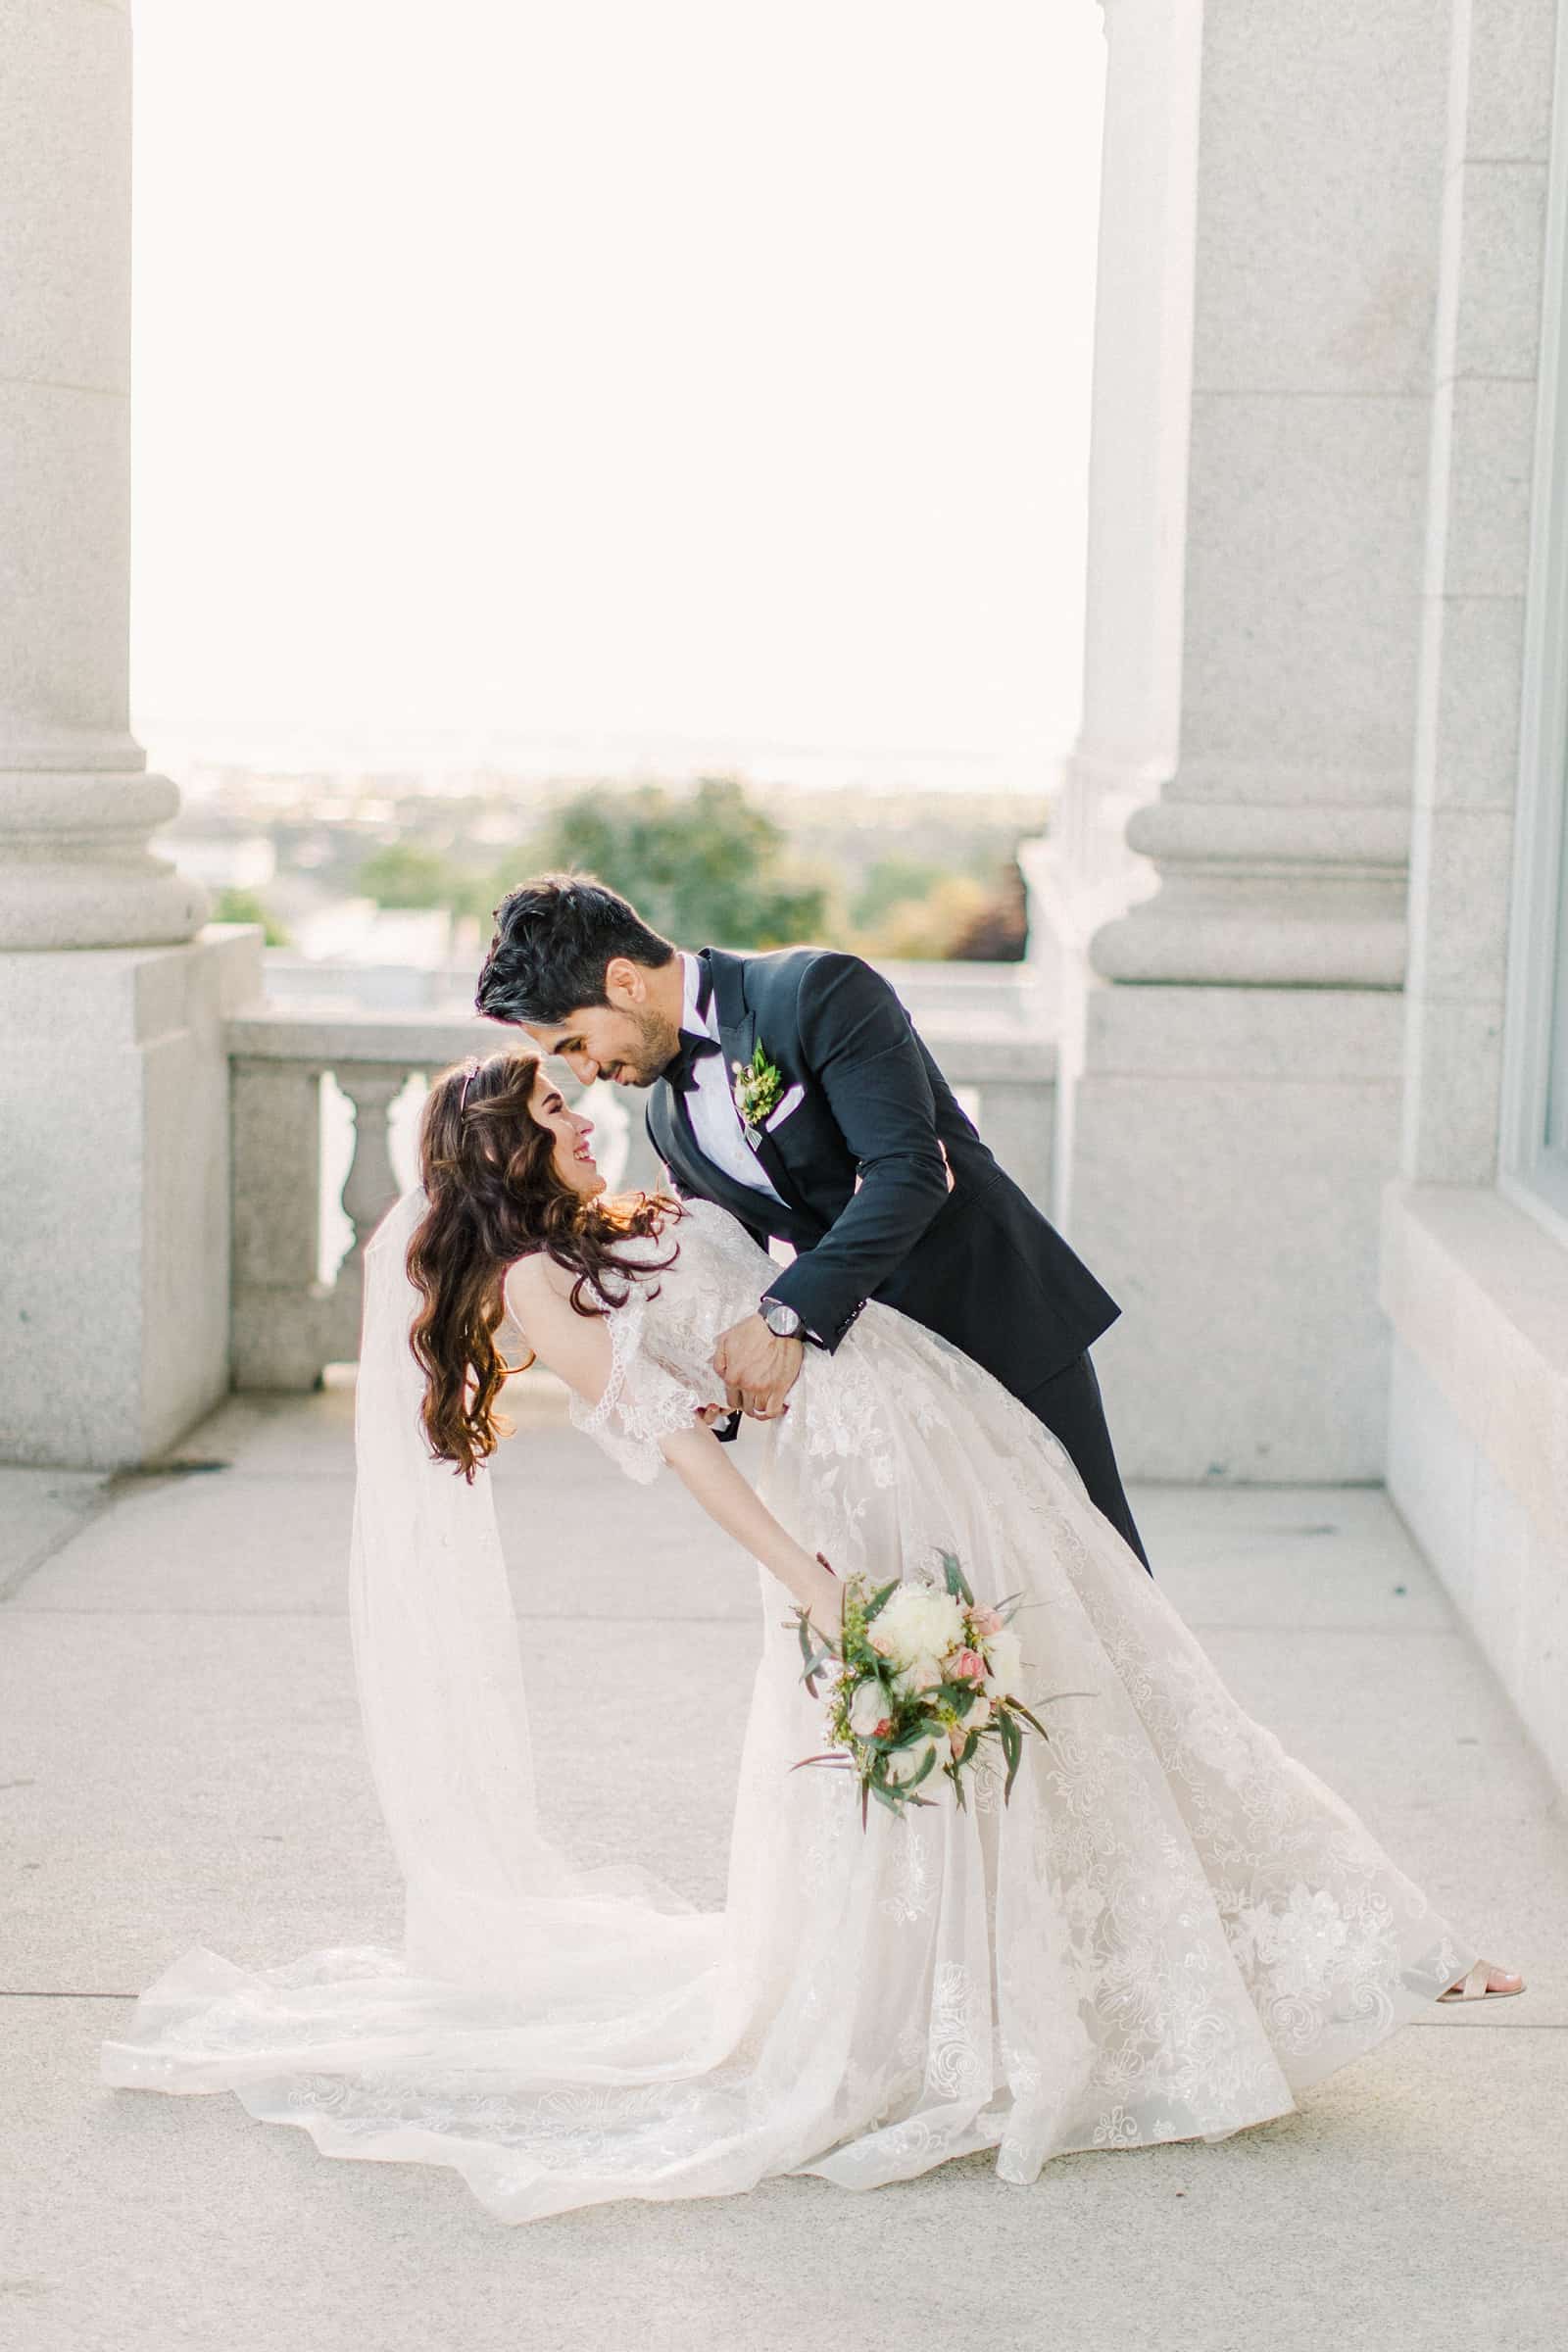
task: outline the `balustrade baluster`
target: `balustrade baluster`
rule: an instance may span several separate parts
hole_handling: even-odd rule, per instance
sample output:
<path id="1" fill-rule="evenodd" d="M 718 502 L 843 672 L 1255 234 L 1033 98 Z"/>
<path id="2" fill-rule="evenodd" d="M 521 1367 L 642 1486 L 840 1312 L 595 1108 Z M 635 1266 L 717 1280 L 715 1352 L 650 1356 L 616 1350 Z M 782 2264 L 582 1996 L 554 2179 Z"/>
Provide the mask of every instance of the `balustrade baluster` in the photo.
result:
<path id="1" fill-rule="evenodd" d="M 339 1268 L 332 1295 L 331 1330 L 337 1355 L 346 1360 L 357 1356 L 363 1291 L 363 1256 L 366 1244 L 400 1192 L 390 1153 L 389 1113 L 409 1077 L 406 1068 L 371 1062 L 342 1061 L 335 1064 L 331 1075 L 353 1107 L 355 1127 L 354 1153 L 341 1195 L 342 1205 L 354 1228 L 354 1243 Z"/>
<path id="2" fill-rule="evenodd" d="M 325 1293 L 318 1279 L 321 1063 L 311 1059 L 274 1060 L 235 1055 L 230 1068 L 230 1122 L 233 1200 L 230 1321 L 232 1378 L 236 1389 L 302 1393 L 316 1386 L 322 1364 L 319 1334 Z"/>

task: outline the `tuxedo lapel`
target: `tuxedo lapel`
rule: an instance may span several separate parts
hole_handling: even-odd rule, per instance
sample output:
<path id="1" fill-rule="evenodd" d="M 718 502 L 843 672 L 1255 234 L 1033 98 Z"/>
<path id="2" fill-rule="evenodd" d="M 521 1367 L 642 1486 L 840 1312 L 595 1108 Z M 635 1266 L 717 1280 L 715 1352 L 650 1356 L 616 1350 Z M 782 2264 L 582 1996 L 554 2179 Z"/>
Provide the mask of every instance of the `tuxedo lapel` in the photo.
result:
<path id="1" fill-rule="evenodd" d="M 662 1080 L 657 1082 L 650 1098 L 650 1126 L 655 1146 L 672 1173 L 698 1191 L 725 1192 L 726 1200 L 737 1188 L 699 1150 L 684 1103 L 677 1092 Z"/>
<path id="2" fill-rule="evenodd" d="M 662 1078 L 656 1082 L 650 1100 L 650 1122 L 654 1132 L 654 1140 L 666 1163 L 696 1190 L 712 1196 L 723 1205 L 738 1204 L 749 1192 L 703 1152 L 697 1140 L 684 1096 Z M 729 1002 L 734 1003 L 738 990 L 727 972 L 723 984 Z M 699 952 L 697 961 L 706 966 L 715 954 L 710 949 Z M 711 973 L 716 1004 L 720 984 L 716 970 Z M 720 1034 L 724 1039 L 723 1012 L 719 1008 Z M 726 956 L 720 959 L 728 966 L 735 960 Z"/>
<path id="3" fill-rule="evenodd" d="M 697 1141 L 684 1101 L 662 1079 L 657 1083 L 650 1100 L 650 1122 L 654 1143 L 674 1176 L 698 1196 L 710 1199 L 751 1226 L 784 1227 L 788 1239 L 797 1224 L 796 1212 L 787 1204 L 783 1211 L 761 1192 L 739 1181 L 703 1152 Z"/>
<path id="4" fill-rule="evenodd" d="M 735 1061 L 750 1064 L 757 1045 L 757 1016 L 746 1002 L 744 958 L 709 947 L 699 953 L 698 960 L 706 965 L 712 976 L 714 1008 L 718 1023 L 726 1083 L 733 1083 Z M 761 1167 L 785 1202 L 807 1215 L 810 1213 L 777 1145 L 765 1130 L 742 1126 L 742 1131 Z"/>
<path id="5" fill-rule="evenodd" d="M 707 948 L 698 953 L 697 961 L 708 970 L 712 980 L 713 1005 L 723 1051 L 726 1078 L 732 1076 L 732 1062 L 749 1060 L 755 1049 L 756 1019 L 746 1003 L 743 959 L 724 951 Z"/>

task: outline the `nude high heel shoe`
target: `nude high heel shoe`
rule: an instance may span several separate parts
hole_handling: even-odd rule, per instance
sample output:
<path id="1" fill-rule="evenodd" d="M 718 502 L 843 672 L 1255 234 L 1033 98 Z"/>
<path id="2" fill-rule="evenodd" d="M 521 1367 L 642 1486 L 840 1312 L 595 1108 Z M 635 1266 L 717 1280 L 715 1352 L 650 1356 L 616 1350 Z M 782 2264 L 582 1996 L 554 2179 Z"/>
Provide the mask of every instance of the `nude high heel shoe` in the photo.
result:
<path id="1" fill-rule="evenodd" d="M 1491 1998 L 1514 1997 L 1525 1989 L 1522 1979 L 1518 1984 L 1501 1988 L 1488 1987 L 1487 1980 L 1490 1973 L 1514 1974 L 1483 1959 L 1476 1962 L 1462 1980 L 1436 1997 L 1443 2002 Z"/>

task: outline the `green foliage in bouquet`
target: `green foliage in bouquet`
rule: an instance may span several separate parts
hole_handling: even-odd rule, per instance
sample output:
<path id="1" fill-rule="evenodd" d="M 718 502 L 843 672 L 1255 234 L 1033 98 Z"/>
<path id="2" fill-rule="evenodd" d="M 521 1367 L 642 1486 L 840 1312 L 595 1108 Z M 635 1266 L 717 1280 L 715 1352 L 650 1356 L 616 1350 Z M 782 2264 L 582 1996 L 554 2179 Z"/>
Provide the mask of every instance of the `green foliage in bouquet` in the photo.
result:
<path id="1" fill-rule="evenodd" d="M 1022 1656 L 1009 1623 L 1021 1595 L 993 1604 L 978 1604 L 956 1554 L 942 1550 L 942 1579 L 893 1580 L 872 1591 L 858 1575 L 845 1584 L 841 1637 L 819 1637 L 803 1606 L 794 1611 L 803 1659 L 803 1681 L 814 1698 L 824 1670 L 830 1678 L 826 1695 L 829 1750 L 800 1763 L 850 1771 L 858 1781 L 863 1827 L 873 1798 L 895 1813 L 934 1801 L 919 1790 L 940 1772 L 950 1780 L 959 1809 L 966 1806 L 966 1778 L 984 1742 L 997 1741 L 1005 1766 L 1004 1799 L 1008 1800 L 1021 1764 L 1026 1728 L 1048 1740 L 1045 1728 L 1015 1693 Z"/>

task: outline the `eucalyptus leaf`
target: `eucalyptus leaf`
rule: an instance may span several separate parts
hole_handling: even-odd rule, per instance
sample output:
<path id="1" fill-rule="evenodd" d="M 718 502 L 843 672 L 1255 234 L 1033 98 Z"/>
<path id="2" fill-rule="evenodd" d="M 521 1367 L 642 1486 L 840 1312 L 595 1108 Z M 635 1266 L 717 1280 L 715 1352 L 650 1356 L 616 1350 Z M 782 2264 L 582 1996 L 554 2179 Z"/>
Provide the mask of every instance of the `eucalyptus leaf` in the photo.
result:
<path id="1" fill-rule="evenodd" d="M 930 1735 L 931 1725 L 922 1710 L 903 1731 L 888 1739 L 883 1744 L 888 1752 L 907 1747 Z"/>
<path id="2" fill-rule="evenodd" d="M 1026 1722 L 1044 1739 L 1050 1740 L 1046 1728 L 1024 1703 L 1010 1693 L 1006 1695 L 1005 1704 Z M 1040 1703 L 1049 1703 L 1054 1699 L 1064 1697 L 1097 1695 L 1091 1691 L 1063 1691 L 1050 1694 L 1050 1699 Z"/>
<path id="3" fill-rule="evenodd" d="M 971 1608 L 974 1604 L 974 1596 L 956 1555 L 943 1548 L 939 1554 L 943 1565 L 946 1588 L 951 1595 L 961 1600 Z"/>

